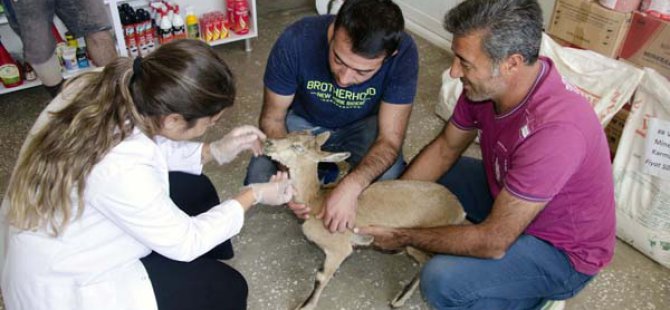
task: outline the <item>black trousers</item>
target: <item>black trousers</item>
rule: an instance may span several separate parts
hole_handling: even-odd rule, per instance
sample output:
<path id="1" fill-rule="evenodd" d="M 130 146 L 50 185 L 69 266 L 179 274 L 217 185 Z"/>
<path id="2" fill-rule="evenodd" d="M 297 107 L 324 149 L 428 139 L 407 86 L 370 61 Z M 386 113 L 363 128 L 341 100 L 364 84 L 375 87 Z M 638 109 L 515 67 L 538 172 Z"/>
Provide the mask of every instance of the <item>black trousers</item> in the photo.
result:
<path id="1" fill-rule="evenodd" d="M 218 260 L 232 258 L 233 254 L 232 246 L 229 240 L 192 262 L 181 262 L 172 260 L 154 252 L 141 260 L 151 280 L 159 310 L 175 310 L 196 309 L 200 310 L 218 309 L 232 310 L 245 309 L 248 293 L 248 287 L 245 279 L 239 272 Z M 195 175 L 178 172 L 170 172 L 170 195 L 175 204 L 186 213 L 193 216 L 206 211 L 220 202 L 216 191 L 210 180 L 204 175 Z"/>

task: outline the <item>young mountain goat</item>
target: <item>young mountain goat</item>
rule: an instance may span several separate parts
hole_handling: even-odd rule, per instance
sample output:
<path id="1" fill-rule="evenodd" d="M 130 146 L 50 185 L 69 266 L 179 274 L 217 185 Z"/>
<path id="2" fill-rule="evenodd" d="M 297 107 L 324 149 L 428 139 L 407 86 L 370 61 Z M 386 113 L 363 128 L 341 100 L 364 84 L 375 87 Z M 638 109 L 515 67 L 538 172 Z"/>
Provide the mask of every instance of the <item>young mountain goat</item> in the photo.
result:
<path id="1" fill-rule="evenodd" d="M 349 153 L 329 153 L 319 149 L 330 135 L 329 131 L 314 137 L 308 132 L 290 133 L 285 139 L 267 139 L 264 148 L 264 153 L 288 168 L 295 191 L 294 201 L 311 206 L 311 215 L 302 225 L 303 232 L 308 239 L 318 245 L 324 252 L 326 256 L 323 268 L 317 273 L 313 291 L 298 309 L 315 309 L 321 293 L 341 263 L 353 252 L 353 245 L 368 245 L 372 242 L 350 231 L 331 234 L 324 226 L 321 220 L 314 218 L 321 210 L 325 198 L 330 190 L 321 187 L 317 175 L 317 166 L 319 162 L 340 162 L 349 157 Z M 400 180 L 374 182 L 360 195 L 355 225 L 359 227 L 371 225 L 398 227 L 430 227 L 461 223 L 465 219 L 465 214 L 456 197 L 443 186 L 432 182 Z M 391 302 L 392 307 L 401 307 L 417 287 L 419 282 L 418 273 L 410 282 Z M 409 247 L 405 251 L 421 265 L 429 258 L 429 254 Z"/>

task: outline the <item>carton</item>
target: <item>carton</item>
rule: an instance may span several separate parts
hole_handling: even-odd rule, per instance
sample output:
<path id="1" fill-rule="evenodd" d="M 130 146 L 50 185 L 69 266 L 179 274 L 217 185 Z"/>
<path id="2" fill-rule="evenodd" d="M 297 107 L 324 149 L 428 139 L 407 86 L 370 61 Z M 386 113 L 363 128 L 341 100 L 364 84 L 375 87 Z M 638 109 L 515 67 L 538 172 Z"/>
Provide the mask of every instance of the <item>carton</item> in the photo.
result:
<path id="1" fill-rule="evenodd" d="M 670 22 L 662 20 L 658 18 L 644 13 L 636 12 L 633 16 L 631 26 L 620 54 L 620 58 L 639 66 L 652 68 L 670 80 Z"/>
<path id="2" fill-rule="evenodd" d="M 618 55 L 629 27 L 632 14 L 614 11 L 601 6 L 600 4 L 594 1 L 582 0 L 558 0 L 555 6 L 548 32 L 552 36 L 568 42 L 572 45 L 580 48 L 592 50 L 606 56 L 614 58 Z"/>

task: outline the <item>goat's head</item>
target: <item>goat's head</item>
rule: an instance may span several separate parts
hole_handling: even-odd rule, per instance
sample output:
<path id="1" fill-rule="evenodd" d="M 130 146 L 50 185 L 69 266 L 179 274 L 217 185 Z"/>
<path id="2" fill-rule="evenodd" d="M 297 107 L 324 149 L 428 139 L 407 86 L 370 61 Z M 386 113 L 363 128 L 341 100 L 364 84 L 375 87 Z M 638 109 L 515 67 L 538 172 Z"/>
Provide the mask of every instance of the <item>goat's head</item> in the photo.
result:
<path id="1" fill-rule="evenodd" d="M 331 132 L 324 132 L 316 136 L 312 135 L 309 131 L 303 131 L 289 133 L 285 138 L 279 139 L 267 139 L 264 144 L 264 154 L 290 169 L 307 164 L 315 165 L 319 162 L 342 162 L 350 156 L 350 152 L 343 152 L 333 153 L 321 150 L 321 146 L 328 140 Z"/>

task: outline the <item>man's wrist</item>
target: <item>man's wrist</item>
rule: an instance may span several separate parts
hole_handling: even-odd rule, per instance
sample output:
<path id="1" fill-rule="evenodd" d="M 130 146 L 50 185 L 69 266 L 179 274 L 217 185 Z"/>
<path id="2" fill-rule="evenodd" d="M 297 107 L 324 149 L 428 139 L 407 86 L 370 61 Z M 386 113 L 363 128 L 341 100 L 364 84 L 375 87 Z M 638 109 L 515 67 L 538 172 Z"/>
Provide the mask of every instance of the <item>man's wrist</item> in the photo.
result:
<path id="1" fill-rule="evenodd" d="M 396 238 L 400 242 L 403 247 L 410 246 L 412 246 L 411 230 L 402 228 L 398 228 L 397 230 L 396 228 L 394 234 Z"/>
<path id="2" fill-rule="evenodd" d="M 356 193 L 357 196 L 361 194 L 363 190 L 371 183 L 358 176 L 353 173 L 344 177 L 340 183 Z"/>

